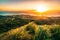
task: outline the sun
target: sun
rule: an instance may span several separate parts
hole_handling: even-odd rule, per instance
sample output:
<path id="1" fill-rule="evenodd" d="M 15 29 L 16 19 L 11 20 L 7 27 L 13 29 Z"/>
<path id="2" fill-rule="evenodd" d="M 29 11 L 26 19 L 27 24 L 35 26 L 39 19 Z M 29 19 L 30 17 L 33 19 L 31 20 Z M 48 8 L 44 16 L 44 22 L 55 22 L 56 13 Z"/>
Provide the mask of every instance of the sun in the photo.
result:
<path id="1" fill-rule="evenodd" d="M 42 6 L 38 7 L 36 10 L 39 12 L 43 12 L 47 11 L 47 8 Z"/>
<path id="2" fill-rule="evenodd" d="M 36 9 L 37 12 L 46 12 L 48 9 L 49 8 L 45 5 L 39 5 L 41 6 L 37 6 Z"/>

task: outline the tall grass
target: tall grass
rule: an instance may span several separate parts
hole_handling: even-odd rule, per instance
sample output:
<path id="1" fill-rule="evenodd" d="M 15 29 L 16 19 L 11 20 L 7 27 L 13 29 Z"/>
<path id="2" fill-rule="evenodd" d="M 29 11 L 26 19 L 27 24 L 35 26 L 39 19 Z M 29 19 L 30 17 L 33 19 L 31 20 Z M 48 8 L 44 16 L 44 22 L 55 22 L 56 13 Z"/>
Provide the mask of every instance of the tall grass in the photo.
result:
<path id="1" fill-rule="evenodd" d="M 32 22 L 24 26 L 11 30 L 7 32 L 6 31 L 4 35 L 4 33 L 0 34 L 1 35 L 3 36 L 0 36 L 0 40 L 60 40 L 60 25 L 40 25 L 40 26 Z"/>
<path id="2" fill-rule="evenodd" d="M 52 26 L 51 24 L 50 26 L 46 25 L 41 25 L 44 27 L 39 27 L 38 31 L 36 33 L 35 40 L 60 40 L 60 26 L 54 25 Z"/>

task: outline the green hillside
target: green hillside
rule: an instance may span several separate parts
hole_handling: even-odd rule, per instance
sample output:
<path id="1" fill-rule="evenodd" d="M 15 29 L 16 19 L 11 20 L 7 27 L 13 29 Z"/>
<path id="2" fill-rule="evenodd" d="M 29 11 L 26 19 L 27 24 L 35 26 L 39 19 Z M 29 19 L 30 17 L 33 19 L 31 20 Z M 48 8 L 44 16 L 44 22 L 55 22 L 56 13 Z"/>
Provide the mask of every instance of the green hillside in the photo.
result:
<path id="1" fill-rule="evenodd" d="M 60 40 L 60 25 L 52 24 L 54 25 L 38 25 L 33 22 L 31 22 L 23 26 L 15 28 L 16 29 L 12 29 L 6 32 L 0 33 L 0 40 Z"/>

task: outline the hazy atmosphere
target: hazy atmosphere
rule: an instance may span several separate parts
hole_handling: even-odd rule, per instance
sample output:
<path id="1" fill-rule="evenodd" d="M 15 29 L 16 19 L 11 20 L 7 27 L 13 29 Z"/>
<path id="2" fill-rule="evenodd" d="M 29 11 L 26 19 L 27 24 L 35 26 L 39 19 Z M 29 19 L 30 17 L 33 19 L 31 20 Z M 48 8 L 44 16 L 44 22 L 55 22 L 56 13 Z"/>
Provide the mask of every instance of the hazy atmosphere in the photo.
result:
<path id="1" fill-rule="evenodd" d="M 60 0 L 0 0 L 0 40 L 60 40 Z"/>

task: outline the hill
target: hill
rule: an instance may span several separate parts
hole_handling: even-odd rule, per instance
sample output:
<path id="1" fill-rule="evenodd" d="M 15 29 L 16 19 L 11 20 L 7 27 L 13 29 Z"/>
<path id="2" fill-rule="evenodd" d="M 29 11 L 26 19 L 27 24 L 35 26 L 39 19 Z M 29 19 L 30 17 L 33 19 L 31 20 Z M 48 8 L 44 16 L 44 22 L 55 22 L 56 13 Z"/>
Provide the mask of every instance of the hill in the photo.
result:
<path id="1" fill-rule="evenodd" d="M 38 16 L 34 16 L 24 15 L 18 15 L 6 16 L 2 16 L 1 14 L 0 19 L 0 33 L 8 31 L 12 29 L 14 29 L 27 24 L 30 22 L 33 22 L 37 24 L 38 25 L 51 25 L 55 24 L 60 25 L 60 17 L 48 17 L 40 16 L 42 17 Z M 2 30 L 2 31 L 1 32 L 1 30 Z"/>
<path id="2" fill-rule="evenodd" d="M 7 32 L 1 33 L 0 36 L 0 40 L 60 40 L 60 25 L 40 25 L 40 26 L 34 23 L 35 22 L 31 22 L 28 24 L 14 29 L 12 29 Z"/>

